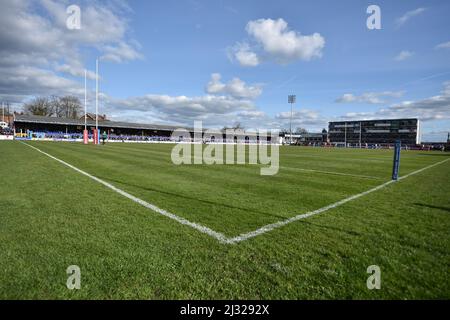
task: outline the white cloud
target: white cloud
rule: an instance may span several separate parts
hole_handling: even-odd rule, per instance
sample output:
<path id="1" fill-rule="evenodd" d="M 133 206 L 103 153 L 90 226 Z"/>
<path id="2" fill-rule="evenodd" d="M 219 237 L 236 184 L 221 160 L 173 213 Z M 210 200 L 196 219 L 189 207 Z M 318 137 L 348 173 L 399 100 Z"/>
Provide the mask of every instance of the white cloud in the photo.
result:
<path id="1" fill-rule="evenodd" d="M 59 76 L 50 71 L 44 69 L 27 66 L 15 66 L 14 68 L 0 67 L 0 74 L 3 74 L 0 78 L 0 97 L 5 100 L 15 103 L 20 103 L 28 97 L 32 95 L 63 95 L 68 94 L 81 96 L 83 94 L 83 90 L 77 82 Z"/>
<path id="2" fill-rule="evenodd" d="M 276 20 L 270 19 L 261 19 L 249 21 L 246 27 L 246 30 L 251 39 L 256 44 L 252 47 L 247 43 L 237 43 L 233 49 L 233 58 L 237 60 L 242 66 L 256 66 L 261 63 L 261 55 L 266 59 L 272 59 L 281 64 L 286 64 L 298 60 L 308 61 L 315 58 L 320 58 L 322 55 L 322 51 L 325 45 L 325 39 L 318 33 L 314 33 L 310 35 L 303 35 L 299 32 L 289 29 L 287 22 L 280 18 Z M 260 50 L 260 54 L 255 51 Z"/>
<path id="3" fill-rule="evenodd" d="M 382 104 L 386 102 L 386 98 L 398 98 L 404 95 L 404 91 L 385 91 L 383 92 L 371 92 L 363 93 L 360 95 L 356 95 L 349 93 L 347 93 L 338 98 L 335 102 L 340 103 L 359 103 L 378 104 Z"/>
<path id="4" fill-rule="evenodd" d="M 292 119 L 302 119 L 315 120 L 319 119 L 319 114 L 317 111 L 308 109 L 299 109 L 301 110 L 296 110 L 292 112 Z M 277 120 L 278 119 L 285 120 L 290 120 L 291 116 L 291 112 L 289 111 L 284 111 L 286 112 L 281 112 L 276 115 Z"/>
<path id="5" fill-rule="evenodd" d="M 448 42 L 446 42 L 438 44 L 435 48 L 438 49 L 449 49 L 450 47 L 450 41 Z"/>
<path id="6" fill-rule="evenodd" d="M 80 62 L 75 60 L 76 61 L 72 61 L 68 63 L 70 64 L 64 64 L 55 66 L 56 71 L 64 73 L 69 74 L 75 77 L 84 77 L 84 67 Z M 96 76 L 95 72 L 90 70 L 86 70 L 86 75 L 88 79 L 95 80 Z"/>
<path id="7" fill-rule="evenodd" d="M 122 41 L 116 45 L 112 46 L 105 46 L 104 48 L 105 54 L 101 58 L 102 60 L 115 62 L 120 63 L 126 61 L 139 59 L 143 59 L 143 56 L 131 45 Z"/>
<path id="8" fill-rule="evenodd" d="M 44 95 L 64 95 L 69 94 L 83 97 L 84 90 L 83 81 L 77 81 L 71 77 L 83 77 L 85 66 L 83 59 L 87 50 L 96 52 L 104 60 L 122 62 L 141 58 L 139 51 L 139 45 L 128 36 L 127 16 L 122 12 L 115 11 L 113 3 L 86 2 L 82 7 L 81 31 L 68 30 L 65 25 L 65 3 L 48 0 L 32 4 L 24 0 L 4 2 L 0 14 L 0 99 L 19 104 L 33 96 Z M 125 99 L 116 99 L 100 91 L 100 110 L 117 120 L 139 121 L 150 123 L 154 122 L 175 123 L 192 126 L 193 120 L 203 120 L 207 125 L 215 126 L 232 125 L 237 122 L 258 125 L 265 116 L 251 100 L 260 95 L 262 91 L 261 85 L 248 85 L 237 77 L 225 83 L 220 83 L 220 78 L 213 76 L 211 80 L 217 82 L 208 88 L 212 94 L 200 96 L 172 96 L 160 94 L 151 94 Z M 89 69 L 88 76 L 93 79 L 96 75 Z M 89 91 L 88 98 L 94 96 Z"/>
<path id="9" fill-rule="evenodd" d="M 140 45 L 128 36 L 127 11 L 126 6 L 112 2 L 105 4 L 95 1 L 84 2 L 81 8 L 81 30 L 68 30 L 66 26 L 66 7 L 69 3 L 51 0 L 42 0 L 38 2 L 23 0 L 2 2 L 2 9 L 0 13 L 0 66 L 2 77 L 2 86 L 0 90 L 0 96 L 7 98 L 13 96 L 15 101 L 35 95 L 58 94 L 72 93 L 80 89 L 81 85 L 58 74 L 69 75 L 73 77 L 83 77 L 85 66 L 83 59 L 86 50 L 93 50 L 111 60 L 120 62 L 142 58 L 137 49 Z M 95 76 L 92 71 L 88 71 L 88 77 L 92 80 Z"/>
<path id="10" fill-rule="evenodd" d="M 128 25 L 126 19 L 123 18 L 123 11 L 118 11 L 117 7 L 111 6 L 95 1 L 90 1 L 81 6 L 81 30 L 68 30 L 66 27 L 66 21 L 67 17 L 66 8 L 69 5 L 60 1 L 50 0 L 41 0 L 40 2 L 51 18 L 45 20 L 50 24 L 51 28 L 64 35 L 64 39 L 58 39 L 65 43 L 70 42 L 80 44 L 86 44 L 96 46 L 101 49 L 106 45 L 113 43 L 117 44 L 123 41 L 127 35 Z M 40 17 L 43 18 L 42 14 Z"/>
<path id="11" fill-rule="evenodd" d="M 423 8 L 417 8 L 417 9 L 406 12 L 404 15 L 398 18 L 397 18 L 396 22 L 398 26 L 402 26 L 403 25 L 409 20 L 414 17 L 419 15 L 425 11 L 427 9 Z"/>
<path id="12" fill-rule="evenodd" d="M 285 63 L 300 59 L 308 61 L 314 58 L 320 58 L 322 55 L 322 50 L 325 44 L 324 38 L 318 33 L 305 36 L 293 30 L 289 30 L 287 22 L 280 18 L 276 20 L 268 19 L 261 19 L 248 22 L 246 29 L 249 35 L 254 37 L 255 40 L 262 45 L 265 51 L 274 57 L 278 62 Z"/>
<path id="13" fill-rule="evenodd" d="M 292 126 L 293 130 L 298 127 L 307 128 L 308 130 L 318 132 L 327 126 L 328 119 L 321 115 L 318 111 L 309 109 L 302 109 L 298 110 L 294 110 L 292 114 Z M 280 128 L 289 128 L 291 121 L 291 114 L 291 111 L 281 112 L 275 115 L 275 120 Z"/>
<path id="14" fill-rule="evenodd" d="M 143 96 L 133 97 L 125 99 L 117 99 L 110 97 L 105 97 L 105 110 L 114 120 L 115 114 L 118 119 L 122 119 L 123 114 L 130 115 L 130 118 L 138 118 L 143 122 L 160 122 L 178 124 L 192 127 L 194 119 L 203 121 L 205 126 L 215 126 L 232 125 L 236 122 L 240 122 L 247 123 L 254 119 L 263 115 L 251 101 L 238 99 L 228 96 L 207 95 L 194 97 L 184 96 L 174 96 L 155 94 L 149 94 Z"/>
<path id="15" fill-rule="evenodd" d="M 257 110 L 244 110 L 246 111 L 239 112 L 238 115 L 243 117 L 255 119 L 259 119 L 266 116 L 265 112 Z"/>
<path id="16" fill-rule="evenodd" d="M 450 119 L 450 81 L 448 82 L 444 82 L 443 87 L 440 94 L 435 96 L 415 101 L 404 101 L 392 105 L 386 108 L 382 108 L 374 112 L 347 113 L 343 118 L 352 119 L 365 119 L 388 118 L 416 117 L 422 120 L 426 121 Z"/>
<path id="17" fill-rule="evenodd" d="M 251 101 L 234 99 L 228 96 L 216 96 L 208 95 L 195 97 L 152 94 L 124 99 L 105 98 L 105 105 L 102 109 L 113 119 L 124 121 L 138 121 L 144 123 L 163 123 L 191 127 L 195 120 L 202 120 L 204 127 L 215 128 L 221 128 L 239 123 L 247 129 L 279 129 L 288 127 L 290 120 L 290 112 L 281 112 L 273 117 L 260 110 Z M 327 126 L 327 119 L 321 116 L 318 111 L 303 109 L 294 112 L 292 123 L 294 127 L 306 127 L 312 130 L 320 130 Z"/>
<path id="18" fill-rule="evenodd" d="M 397 61 L 402 61 L 407 59 L 413 56 L 414 54 L 413 52 L 405 50 L 401 51 L 394 59 Z"/>
<path id="19" fill-rule="evenodd" d="M 234 78 L 226 84 L 221 82 L 221 75 L 218 73 L 212 73 L 211 78 L 206 87 L 206 92 L 210 94 L 226 94 L 238 99 L 254 99 L 262 94 L 262 89 L 260 85 L 249 86 L 243 81 L 238 78 Z"/>
<path id="20" fill-rule="evenodd" d="M 250 46 L 246 43 L 239 43 L 233 48 L 232 49 L 234 57 L 239 63 L 240 65 L 248 67 L 254 67 L 260 64 L 260 59 L 258 55 L 250 49 Z"/>
<path id="21" fill-rule="evenodd" d="M 125 99 L 116 99 L 105 97 L 105 103 L 104 110 L 114 118 L 133 121 L 137 118 L 143 122 L 159 122 L 177 124 L 185 126 L 192 126 L 194 120 L 202 120 L 205 127 L 213 127 L 220 128 L 226 125 L 232 125 L 238 122 L 242 124 L 247 128 L 289 128 L 291 114 L 290 111 L 279 112 L 275 116 L 271 116 L 258 109 L 252 101 L 236 99 L 229 96 L 208 95 L 196 97 L 160 95 L 153 94 Z M 320 111 L 311 109 L 302 108 L 293 112 L 292 123 L 293 128 L 302 127 L 314 132 L 319 132 L 322 128 L 326 128 L 328 121 L 345 119 L 352 120 L 358 120 L 384 118 L 404 118 L 417 117 L 423 121 L 450 120 L 450 81 L 443 84 L 443 88 L 439 95 L 415 101 L 403 101 L 378 110 L 373 112 L 354 112 L 348 113 L 341 117 L 324 116 Z M 387 91 L 383 94 L 399 97 L 400 93 Z"/>
<path id="22" fill-rule="evenodd" d="M 258 109 L 252 101 L 248 100 L 236 99 L 230 96 L 207 95 L 194 97 L 151 94 L 123 99 L 117 99 L 104 94 L 101 99 L 102 103 L 101 110 L 115 120 L 136 122 L 151 123 L 165 123 L 183 126 L 192 126 L 194 120 L 202 120 L 205 127 L 221 128 L 225 125 L 229 126 L 239 122 L 247 128 L 288 128 L 290 121 L 290 111 L 280 112 L 274 116 L 270 116 Z M 391 118 L 417 117 L 423 121 L 446 120 L 450 119 L 450 82 L 445 82 L 441 94 L 416 101 L 403 101 L 373 112 L 352 112 L 336 118 L 325 116 L 316 110 L 302 108 L 293 112 L 292 124 L 293 128 L 300 127 L 306 128 L 310 131 L 318 131 L 327 126 L 328 121 L 343 119 L 355 120 L 364 119 Z M 74 83 L 60 83 L 61 79 L 49 74 L 40 74 L 39 81 L 29 85 L 48 84 L 51 89 L 60 85 L 62 91 Z M 400 93 L 392 92 L 392 96 L 399 97 Z M 74 93 L 81 94 L 80 90 L 74 89 Z M 33 69 L 29 73 L 38 71 Z M 43 92 L 49 89 L 44 87 Z M 24 76 L 29 75 L 25 71 Z M 4 84 L 0 81 L 0 87 Z"/>
<path id="23" fill-rule="evenodd" d="M 136 121 L 151 123 L 159 122 L 187 126 L 192 126 L 195 120 L 201 120 L 206 127 L 220 128 L 226 125 L 230 126 L 238 122 L 249 128 L 267 127 L 273 119 L 266 115 L 263 111 L 259 110 L 252 100 L 262 93 L 261 85 L 248 85 L 238 78 L 234 78 L 226 83 L 222 82 L 220 73 L 213 73 L 205 88 L 207 94 L 202 96 L 175 96 L 160 94 L 150 94 L 122 99 L 105 96 L 103 109 L 109 114 L 112 119 Z"/>

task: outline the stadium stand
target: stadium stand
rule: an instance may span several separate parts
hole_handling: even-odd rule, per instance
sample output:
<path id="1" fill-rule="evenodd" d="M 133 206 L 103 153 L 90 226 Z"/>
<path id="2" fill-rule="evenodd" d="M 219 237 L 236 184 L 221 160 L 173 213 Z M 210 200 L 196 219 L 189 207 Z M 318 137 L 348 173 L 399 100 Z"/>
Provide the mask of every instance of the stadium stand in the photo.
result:
<path id="1" fill-rule="evenodd" d="M 84 121 L 84 116 L 78 119 L 29 115 L 15 114 L 14 121 L 14 125 L 15 135 L 17 139 L 37 139 L 77 141 L 83 139 Z M 104 116 L 99 122 L 99 128 L 100 132 L 107 132 L 108 137 L 108 141 L 137 142 L 175 142 L 186 141 L 179 138 L 174 139 L 171 137 L 173 132 L 180 127 L 176 126 L 153 124 L 132 123 L 106 120 L 106 116 Z M 253 132 L 244 132 L 239 136 L 235 136 L 234 139 L 226 139 L 225 133 L 221 130 L 217 130 L 214 135 L 204 141 L 206 143 L 234 143 L 238 142 L 251 143 L 259 143 L 259 136 Z M 92 117 L 88 117 L 87 124 L 87 128 L 89 132 L 89 139 L 93 138 L 93 129 L 95 129 L 95 122 Z M 194 128 L 186 128 L 193 136 Z M 270 136 L 268 140 L 270 143 Z"/>
<path id="2" fill-rule="evenodd" d="M 329 122 L 329 131 L 328 131 L 330 143 L 337 145 L 355 146 L 364 145 L 370 146 L 377 145 L 390 145 L 394 144 L 396 140 L 401 140 L 402 145 L 414 146 L 421 143 L 420 126 L 419 119 L 391 119 L 369 120 L 343 121 Z"/>

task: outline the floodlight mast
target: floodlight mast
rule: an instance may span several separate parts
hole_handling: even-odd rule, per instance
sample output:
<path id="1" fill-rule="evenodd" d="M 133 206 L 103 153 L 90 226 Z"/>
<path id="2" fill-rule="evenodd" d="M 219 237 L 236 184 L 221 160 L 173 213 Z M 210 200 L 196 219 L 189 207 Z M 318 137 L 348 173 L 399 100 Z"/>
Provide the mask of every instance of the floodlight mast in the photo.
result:
<path id="1" fill-rule="evenodd" d="M 292 144 L 292 123 L 293 109 L 293 105 L 296 101 L 296 95 L 288 95 L 288 103 L 292 104 L 291 105 L 290 123 L 290 144 Z"/>

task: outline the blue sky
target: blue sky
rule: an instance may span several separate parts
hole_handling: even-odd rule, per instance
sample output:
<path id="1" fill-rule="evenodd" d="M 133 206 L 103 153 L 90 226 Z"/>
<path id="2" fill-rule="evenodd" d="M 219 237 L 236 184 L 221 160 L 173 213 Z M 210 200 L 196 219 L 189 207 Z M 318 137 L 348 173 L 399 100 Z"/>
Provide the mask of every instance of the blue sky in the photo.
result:
<path id="1" fill-rule="evenodd" d="M 197 119 L 203 120 L 206 126 L 217 127 L 241 122 L 247 127 L 287 127 L 290 107 L 287 103 L 287 94 L 297 94 L 293 125 L 315 131 L 327 126 L 329 120 L 407 117 L 418 117 L 423 120 L 424 140 L 445 140 L 450 127 L 450 7 L 450 1 L 232 1 L 226 0 L 130 1 L 126 7 L 117 1 L 84 2 L 70 1 L 5 1 L 6 12 L 21 13 L 24 24 L 17 27 L 31 33 L 29 42 L 16 40 L 9 34 L 0 34 L 4 53 L 13 57 L 24 56 L 23 61 L 0 60 L 0 66 L 12 80 L 0 82 L 0 97 L 19 104 L 33 96 L 66 92 L 79 95 L 83 80 L 78 71 L 86 67 L 93 72 L 95 56 L 101 56 L 101 110 L 114 119 L 133 121 L 175 123 L 190 125 Z M 81 30 L 64 29 L 65 9 L 70 4 L 78 4 L 81 10 Z M 373 3 L 381 8 L 381 30 L 368 30 L 366 9 Z M 21 65 L 28 82 L 21 83 L 11 67 Z M 45 43 L 47 49 L 36 48 L 35 38 L 54 39 Z M 27 29 L 26 19 L 44 27 Z M 95 83 L 90 79 L 89 88 Z"/>

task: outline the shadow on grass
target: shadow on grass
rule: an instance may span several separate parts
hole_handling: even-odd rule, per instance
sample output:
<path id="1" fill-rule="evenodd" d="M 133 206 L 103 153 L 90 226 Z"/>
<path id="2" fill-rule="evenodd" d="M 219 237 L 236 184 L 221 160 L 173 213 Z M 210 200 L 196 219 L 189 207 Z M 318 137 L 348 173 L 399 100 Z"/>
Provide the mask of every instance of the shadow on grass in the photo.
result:
<path id="1" fill-rule="evenodd" d="M 357 232 L 343 229 L 331 226 L 327 226 L 314 223 L 303 220 L 301 220 L 298 222 L 305 224 L 315 227 L 323 229 L 331 230 L 349 234 L 349 235 L 354 236 L 361 236 L 361 234 Z"/>
<path id="2" fill-rule="evenodd" d="M 433 209 L 441 210 L 443 211 L 450 212 L 450 207 L 446 207 L 430 205 L 421 203 L 414 203 L 414 205 L 419 206 L 425 207 Z"/>
<path id="3" fill-rule="evenodd" d="M 146 187 L 142 186 L 109 178 L 98 176 L 97 177 L 105 181 L 114 182 L 123 185 L 136 188 L 143 190 L 157 193 L 179 198 L 187 199 L 188 200 L 192 200 L 216 206 L 224 207 L 232 209 L 236 209 L 242 211 L 251 212 L 281 219 L 286 219 L 286 217 L 278 215 L 271 213 L 265 212 L 243 207 L 235 206 L 228 204 L 211 201 L 188 196 L 166 191 L 162 191 L 162 190 L 145 186 Z"/>
<path id="4" fill-rule="evenodd" d="M 418 153 L 417 156 L 437 156 L 450 157 L 450 152 L 445 152 L 447 153 Z"/>

